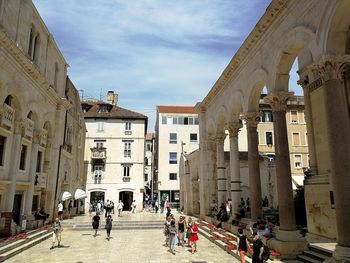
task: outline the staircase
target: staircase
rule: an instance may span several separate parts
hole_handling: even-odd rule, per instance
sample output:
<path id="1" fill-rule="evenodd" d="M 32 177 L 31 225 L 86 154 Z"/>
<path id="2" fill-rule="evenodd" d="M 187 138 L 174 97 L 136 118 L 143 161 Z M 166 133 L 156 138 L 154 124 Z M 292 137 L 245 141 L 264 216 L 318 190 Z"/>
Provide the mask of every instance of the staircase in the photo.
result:
<path id="1" fill-rule="evenodd" d="M 214 225 L 202 220 L 200 220 L 200 224 L 198 225 L 200 234 L 208 239 L 233 256 L 237 259 L 240 260 L 239 254 L 237 254 L 237 250 L 238 242 L 239 239 L 238 236 L 224 229 L 217 229 Z M 271 251 L 271 255 L 270 258 L 272 259 L 277 259 L 280 255 L 279 253 Z M 247 252 L 246 257 L 246 262 L 252 262 L 251 256 Z M 267 262 L 273 261 L 269 259 Z"/>
<path id="2" fill-rule="evenodd" d="M 160 229 L 164 227 L 164 221 L 162 220 L 144 221 L 139 221 L 131 220 L 133 221 L 121 220 L 114 220 L 112 225 L 112 229 L 115 230 L 137 230 L 156 229 Z M 92 230 L 92 221 L 88 218 L 84 220 L 74 221 L 76 220 L 67 220 L 62 222 L 62 227 L 66 229 L 79 230 Z M 100 225 L 99 227 L 100 229 L 104 229 L 105 225 L 105 219 L 101 217 Z"/>
<path id="3" fill-rule="evenodd" d="M 24 232 L 19 234 L 0 241 L 0 262 L 3 262 L 13 256 L 51 237 L 52 236 L 51 227 L 44 227 L 32 231 Z"/>
<path id="4" fill-rule="evenodd" d="M 314 244 L 310 244 L 308 250 L 303 251 L 303 253 L 297 257 L 296 261 L 307 263 L 319 263 L 331 258 L 332 256 L 332 252 L 328 250 Z"/>

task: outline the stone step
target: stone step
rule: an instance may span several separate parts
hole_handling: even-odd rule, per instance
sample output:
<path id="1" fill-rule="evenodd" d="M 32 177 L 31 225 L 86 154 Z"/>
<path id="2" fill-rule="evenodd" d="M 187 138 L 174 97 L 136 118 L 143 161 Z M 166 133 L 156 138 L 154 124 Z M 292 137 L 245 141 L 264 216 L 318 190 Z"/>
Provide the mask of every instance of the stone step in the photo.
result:
<path id="1" fill-rule="evenodd" d="M 6 252 L 0 254 L 0 262 L 3 262 L 13 256 L 25 250 L 30 248 L 43 241 L 51 237 L 52 236 L 52 232 L 44 231 L 42 231 L 46 233 L 44 233 L 41 235 L 36 235 L 36 236 L 26 240 L 23 242 L 19 243 Z"/>
<path id="2" fill-rule="evenodd" d="M 300 255 L 298 255 L 297 258 L 297 260 L 302 262 L 309 263 L 318 263 L 323 261 L 320 261 L 311 257 L 308 256 L 304 254 Z"/>
<path id="3" fill-rule="evenodd" d="M 305 253 L 305 255 L 320 261 L 321 262 L 326 260 L 330 258 L 332 256 L 327 256 L 321 253 L 314 251 L 311 250 L 307 250 L 303 252 L 304 255 Z"/>
<path id="4" fill-rule="evenodd" d="M 333 257 L 332 256 L 333 251 L 332 253 L 332 251 L 316 245 L 314 244 L 309 244 L 309 250 L 315 252 L 319 254 L 321 254 L 329 258 Z"/>
<path id="5" fill-rule="evenodd" d="M 163 227 L 163 225 L 123 225 L 125 226 L 118 225 L 114 225 L 113 224 L 112 229 L 117 230 L 137 230 L 156 229 L 162 229 Z M 69 227 L 65 227 L 74 230 L 92 230 L 92 225 L 90 224 L 88 225 L 74 225 Z M 100 230 L 104 229 L 105 226 L 102 223 L 99 227 Z"/>

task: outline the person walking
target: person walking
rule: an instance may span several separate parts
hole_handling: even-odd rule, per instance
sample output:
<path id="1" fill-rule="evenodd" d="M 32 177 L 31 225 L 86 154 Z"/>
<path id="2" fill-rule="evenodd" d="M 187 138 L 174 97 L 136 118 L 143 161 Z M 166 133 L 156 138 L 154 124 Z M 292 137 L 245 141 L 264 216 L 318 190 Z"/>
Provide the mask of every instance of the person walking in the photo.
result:
<path id="1" fill-rule="evenodd" d="M 255 230 L 253 233 L 253 250 L 252 263 L 263 263 L 263 259 L 264 245 L 259 236 L 257 232 Z"/>
<path id="2" fill-rule="evenodd" d="M 71 213 L 73 205 L 72 204 L 72 200 L 70 200 L 68 206 L 68 216 L 69 220 L 71 217 Z"/>
<path id="3" fill-rule="evenodd" d="M 178 246 L 184 246 L 185 240 L 185 233 L 186 221 L 186 217 L 182 214 L 181 213 L 178 223 Z"/>
<path id="4" fill-rule="evenodd" d="M 170 215 L 168 218 L 167 216 L 165 223 L 164 222 L 164 227 L 163 231 L 165 238 L 165 246 L 168 247 L 169 245 L 169 229 L 171 221 Z"/>
<path id="5" fill-rule="evenodd" d="M 124 205 L 122 201 L 120 199 L 119 202 L 117 206 L 118 210 L 118 216 L 121 217 L 122 216 L 122 212 Z"/>
<path id="6" fill-rule="evenodd" d="M 96 212 L 100 213 L 102 208 L 101 202 L 99 200 L 97 203 L 97 211 Z"/>
<path id="7" fill-rule="evenodd" d="M 97 232 L 99 227 L 100 217 L 98 212 L 97 211 L 95 216 L 94 216 L 92 220 L 93 232 L 93 236 L 95 237 L 97 236 Z"/>
<path id="8" fill-rule="evenodd" d="M 63 229 L 59 220 L 59 218 L 56 218 L 55 221 L 52 226 L 53 230 L 53 234 L 52 239 L 53 237 L 52 244 L 52 245 L 50 249 L 53 249 L 56 241 L 57 239 L 58 246 L 56 247 L 60 247 L 61 237 L 61 233 L 63 230 Z"/>
<path id="9" fill-rule="evenodd" d="M 237 252 L 239 254 L 241 263 L 245 263 L 245 256 L 248 250 L 249 245 L 248 240 L 246 236 L 247 235 L 243 235 L 243 229 L 241 228 L 238 229 L 239 237 Z"/>
<path id="10" fill-rule="evenodd" d="M 174 255 L 175 255 L 175 241 L 177 233 L 176 227 L 175 224 L 175 220 L 171 220 L 169 230 L 169 239 L 170 247 L 169 251 Z"/>
<path id="11" fill-rule="evenodd" d="M 109 242 L 110 238 L 110 231 L 111 233 L 113 219 L 112 219 L 111 215 L 108 215 L 106 219 L 106 222 L 105 227 L 107 236 L 106 238 Z"/>
<path id="12" fill-rule="evenodd" d="M 135 213 L 136 207 L 136 200 L 133 200 L 132 204 L 131 205 L 131 212 L 134 213 Z"/>
<path id="13" fill-rule="evenodd" d="M 62 201 L 59 201 L 58 208 L 58 216 L 59 220 L 63 220 L 63 206 Z"/>
<path id="14" fill-rule="evenodd" d="M 190 229 L 190 239 L 192 251 L 192 253 L 193 255 L 196 251 L 197 253 L 197 241 L 199 240 L 198 235 L 198 230 L 199 232 L 197 225 L 197 224 L 193 219 L 192 225 Z"/>

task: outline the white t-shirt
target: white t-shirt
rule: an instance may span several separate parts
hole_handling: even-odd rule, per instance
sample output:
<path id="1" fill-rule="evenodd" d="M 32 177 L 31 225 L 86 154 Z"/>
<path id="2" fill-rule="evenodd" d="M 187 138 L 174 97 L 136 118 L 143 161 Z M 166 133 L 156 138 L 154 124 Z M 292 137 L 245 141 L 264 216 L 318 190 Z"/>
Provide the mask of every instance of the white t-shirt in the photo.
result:
<path id="1" fill-rule="evenodd" d="M 63 205 L 64 204 L 60 203 L 58 205 L 58 211 L 61 212 L 63 211 Z"/>
<path id="2" fill-rule="evenodd" d="M 118 209 L 122 209 L 124 205 L 122 202 L 119 202 L 118 205 Z"/>

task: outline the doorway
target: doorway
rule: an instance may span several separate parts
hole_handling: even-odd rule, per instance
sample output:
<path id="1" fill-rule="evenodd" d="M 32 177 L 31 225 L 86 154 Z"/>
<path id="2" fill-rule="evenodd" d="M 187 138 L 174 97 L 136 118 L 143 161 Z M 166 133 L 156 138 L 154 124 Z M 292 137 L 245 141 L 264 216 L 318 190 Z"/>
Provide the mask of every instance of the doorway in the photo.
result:
<path id="1" fill-rule="evenodd" d="M 93 210 L 96 211 L 97 211 L 97 202 L 102 200 L 103 201 L 102 204 L 104 204 L 105 200 L 105 192 L 101 191 L 95 191 L 90 193 L 90 202 L 93 206 Z"/>
<path id="2" fill-rule="evenodd" d="M 14 221 L 18 226 L 19 224 L 21 212 L 22 200 L 22 194 L 15 194 L 13 208 L 13 216 L 12 216 Z"/>
<path id="3" fill-rule="evenodd" d="M 119 200 L 123 200 L 122 201 L 124 205 L 123 210 L 126 211 L 130 211 L 131 209 L 131 204 L 133 200 L 133 192 L 131 191 L 123 191 L 119 193 Z"/>

